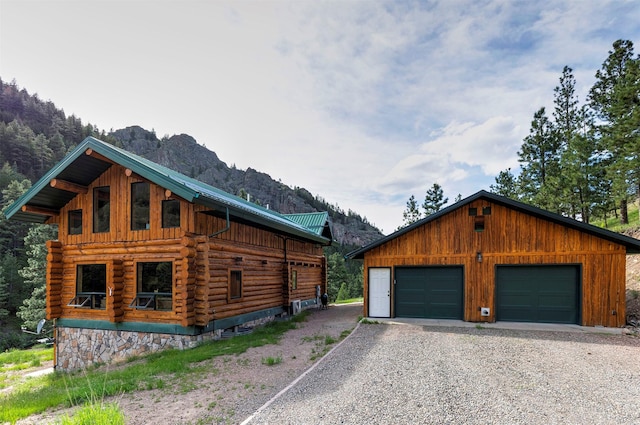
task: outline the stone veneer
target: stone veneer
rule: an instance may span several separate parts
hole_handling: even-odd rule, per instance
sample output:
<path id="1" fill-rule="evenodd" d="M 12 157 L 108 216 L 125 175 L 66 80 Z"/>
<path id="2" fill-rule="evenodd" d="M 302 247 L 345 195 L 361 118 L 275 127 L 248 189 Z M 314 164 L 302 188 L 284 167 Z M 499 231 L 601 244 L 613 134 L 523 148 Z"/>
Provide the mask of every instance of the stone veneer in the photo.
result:
<path id="1" fill-rule="evenodd" d="M 71 371 L 85 368 L 98 363 L 105 364 L 119 362 L 131 357 L 155 352 L 170 348 L 179 349 L 193 348 L 202 342 L 221 338 L 223 330 L 216 330 L 198 335 L 182 335 L 132 331 L 74 328 L 58 326 L 55 333 L 56 355 L 56 370 L 63 371 Z M 274 320 L 274 315 L 242 324 L 247 327 L 260 325 Z"/>

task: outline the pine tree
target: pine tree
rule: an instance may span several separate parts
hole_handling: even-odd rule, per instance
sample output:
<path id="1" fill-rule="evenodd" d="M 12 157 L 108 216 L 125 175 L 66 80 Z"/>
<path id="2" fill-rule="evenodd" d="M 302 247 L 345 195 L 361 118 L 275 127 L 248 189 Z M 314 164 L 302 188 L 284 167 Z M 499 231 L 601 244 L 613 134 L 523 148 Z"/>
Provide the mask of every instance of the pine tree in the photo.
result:
<path id="1" fill-rule="evenodd" d="M 45 300 L 46 286 L 46 259 L 47 253 L 45 241 L 57 238 L 57 227 L 48 225 L 36 225 L 30 229 L 25 239 L 25 246 L 28 256 L 28 262 L 27 266 L 20 270 L 19 274 L 23 277 L 25 286 L 31 289 L 31 297 L 24 300 L 23 305 L 18 308 L 17 316 L 22 319 L 24 325 L 31 329 L 35 329 L 39 321 L 45 317 L 46 299 Z"/>
<path id="2" fill-rule="evenodd" d="M 640 74 L 638 63 L 640 59 L 634 58 L 633 43 L 628 40 L 617 40 L 600 70 L 596 71 L 596 81 L 590 90 L 588 98 L 590 108 L 596 119 L 596 136 L 600 138 L 602 143 L 601 155 L 607 163 L 607 177 L 611 182 L 612 195 L 620 207 L 621 223 L 628 224 L 627 205 L 630 192 L 637 192 L 640 180 L 638 174 L 639 153 L 638 129 L 640 125 L 640 106 L 638 100 L 640 96 Z"/>
<path id="3" fill-rule="evenodd" d="M 517 178 L 513 174 L 510 167 L 508 169 L 501 171 L 495 179 L 495 184 L 490 185 L 490 191 L 498 195 L 510 198 L 515 200 L 519 199 Z"/>
<path id="4" fill-rule="evenodd" d="M 7 283 L 4 277 L 4 270 L 0 266 L 0 324 L 8 317 L 10 313 L 9 306 L 9 292 L 8 288 Z"/>
<path id="5" fill-rule="evenodd" d="M 411 224 L 421 219 L 421 213 L 418 206 L 417 202 L 415 198 L 412 194 L 406 204 L 406 208 L 403 214 L 403 224 L 399 227 L 401 228 Z"/>
<path id="6" fill-rule="evenodd" d="M 560 206 L 561 202 L 558 196 L 558 191 L 560 175 L 560 156 L 561 152 L 559 140 L 554 133 L 552 124 L 548 118 L 544 106 L 534 114 L 529 135 L 525 139 L 518 154 L 521 167 L 521 171 L 518 184 L 524 201 L 533 205 L 556 212 L 560 212 Z"/>
<path id="7" fill-rule="evenodd" d="M 448 203 L 448 196 L 446 199 L 444 196 L 443 189 L 438 183 L 434 183 L 432 187 L 428 189 L 426 193 L 424 202 L 422 206 L 426 217 L 427 216 L 431 215 L 441 210 L 443 206 Z"/>
<path id="8" fill-rule="evenodd" d="M 592 138 L 589 130 L 591 122 L 588 118 L 586 107 L 580 107 L 575 90 L 576 82 L 570 67 L 565 66 L 560 79 L 560 83 L 554 90 L 554 130 L 561 150 L 560 161 L 560 208 L 562 212 L 574 218 L 578 216 L 584 221 L 588 223 L 595 203 L 597 199 L 595 188 L 601 175 L 598 171 L 599 163 L 597 159 L 597 139 Z"/>

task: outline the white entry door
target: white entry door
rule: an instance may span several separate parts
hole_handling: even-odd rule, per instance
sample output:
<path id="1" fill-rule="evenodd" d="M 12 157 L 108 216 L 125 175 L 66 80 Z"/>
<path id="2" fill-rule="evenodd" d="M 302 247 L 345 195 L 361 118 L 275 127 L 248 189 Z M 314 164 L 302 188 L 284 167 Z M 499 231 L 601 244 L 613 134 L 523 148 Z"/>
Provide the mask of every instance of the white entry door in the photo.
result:
<path id="1" fill-rule="evenodd" d="M 368 312 L 370 317 L 378 317 L 383 318 L 390 317 L 390 308 L 391 272 L 391 268 L 369 268 L 369 294 L 368 298 L 369 308 Z"/>

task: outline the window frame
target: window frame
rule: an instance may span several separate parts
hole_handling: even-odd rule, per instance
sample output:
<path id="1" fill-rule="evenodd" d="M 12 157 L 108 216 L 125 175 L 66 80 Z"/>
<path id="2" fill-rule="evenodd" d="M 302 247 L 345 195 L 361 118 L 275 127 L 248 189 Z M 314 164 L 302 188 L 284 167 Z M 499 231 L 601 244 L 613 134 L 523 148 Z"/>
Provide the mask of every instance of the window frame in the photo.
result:
<path id="1" fill-rule="evenodd" d="M 291 272 L 291 286 L 292 290 L 297 290 L 298 288 L 298 273 L 297 269 L 292 269 Z"/>
<path id="2" fill-rule="evenodd" d="M 71 307 L 102 310 L 106 310 L 107 300 L 107 287 L 109 272 L 110 269 L 107 263 L 77 263 L 75 269 L 75 297 L 66 305 Z M 84 276 L 84 271 L 80 274 L 80 269 L 89 266 L 104 266 L 104 292 L 100 291 L 84 291 L 79 280 L 80 276 Z"/>
<path id="3" fill-rule="evenodd" d="M 151 186 L 149 182 L 145 181 L 131 182 L 129 191 L 130 199 L 130 228 L 132 231 L 149 230 L 151 221 L 150 219 L 151 213 L 150 214 L 151 204 Z M 144 227 L 139 227 L 143 220 L 136 220 L 143 208 L 135 201 L 139 199 L 146 202 L 146 217 L 141 218 L 146 218 L 146 222 L 144 223 Z M 146 187 L 146 199 L 142 199 L 141 195 L 138 191 L 134 200 L 134 187 Z"/>
<path id="4" fill-rule="evenodd" d="M 242 270 L 236 269 L 229 269 L 228 276 L 228 302 L 232 302 L 242 300 L 243 296 L 243 275 Z M 239 294 L 234 295 L 233 289 L 234 283 L 237 283 L 238 289 Z M 233 278 L 233 275 L 237 277 L 235 281 Z"/>
<path id="5" fill-rule="evenodd" d="M 110 212 L 111 206 L 111 193 L 110 186 L 101 186 L 93 188 L 93 233 L 109 233 L 111 229 L 110 228 L 111 216 Z M 98 195 L 101 191 L 104 193 L 108 193 L 109 195 L 107 203 L 108 209 L 106 220 L 100 220 L 99 219 L 99 202 Z M 106 221 L 106 229 L 102 229 L 105 222 Z M 104 191 L 105 188 L 108 191 Z"/>
<path id="6" fill-rule="evenodd" d="M 149 261 L 146 259 L 143 261 L 135 261 L 134 265 L 135 275 L 135 281 L 136 295 L 129 305 L 130 308 L 163 312 L 172 312 L 175 290 L 175 263 L 173 260 L 167 261 L 160 261 L 165 259 L 158 259 L 158 261 Z M 143 282 L 140 281 L 140 265 L 151 263 L 169 263 L 171 270 L 171 292 L 160 292 L 159 290 L 151 291 L 142 291 Z M 167 306 L 159 309 L 159 305 L 165 305 Z"/>
<path id="7" fill-rule="evenodd" d="M 67 230 L 69 235 L 81 235 L 83 232 L 83 209 L 75 209 L 73 210 L 69 210 L 67 214 Z M 79 231 L 73 231 L 77 226 L 72 227 L 72 223 L 78 222 L 79 217 Z"/>
<path id="8" fill-rule="evenodd" d="M 181 225 L 181 202 L 176 199 L 168 199 L 166 200 L 162 200 L 161 207 L 161 219 L 162 223 L 161 224 L 162 228 L 179 228 Z M 178 206 L 177 225 L 168 225 L 166 218 L 165 207 L 167 205 L 170 203 L 177 203 Z"/>

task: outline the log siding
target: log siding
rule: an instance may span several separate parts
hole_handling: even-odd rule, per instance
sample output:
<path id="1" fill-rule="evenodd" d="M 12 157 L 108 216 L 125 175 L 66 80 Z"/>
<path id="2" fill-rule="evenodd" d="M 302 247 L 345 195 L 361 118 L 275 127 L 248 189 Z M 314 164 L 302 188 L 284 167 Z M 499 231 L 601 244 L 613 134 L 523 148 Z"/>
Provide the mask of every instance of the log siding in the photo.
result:
<path id="1" fill-rule="evenodd" d="M 80 193 L 65 206 L 55 220 L 59 225 L 59 240 L 48 243 L 47 298 L 47 318 L 59 318 L 100 320 L 112 322 L 147 322 L 206 327 L 213 321 L 276 307 L 286 308 L 293 299 L 315 298 L 316 284 L 326 291 L 326 262 L 319 244 L 285 238 L 271 231 L 232 221 L 228 230 L 211 238 L 207 236 L 226 227 L 226 219 L 206 214 L 206 208 L 175 197 L 159 186 L 150 183 L 150 229 L 131 230 L 131 183 L 146 181 L 120 165 L 115 164 L 87 187 L 87 193 Z M 137 294 L 136 265 L 140 262 L 171 262 L 173 267 L 172 311 L 139 309 L 130 306 Z M 78 264 L 107 264 L 107 300 L 105 309 L 86 309 L 68 305 L 76 295 L 76 268 Z M 93 188 L 110 187 L 110 231 L 102 233 L 93 233 Z M 180 200 L 180 228 L 162 228 L 162 201 L 168 197 Z M 242 274 L 242 298 L 229 299 L 229 270 L 239 270 Z M 82 210 L 82 233 L 69 234 L 68 211 Z M 290 274 L 292 269 L 298 270 L 298 288 L 291 289 Z"/>

